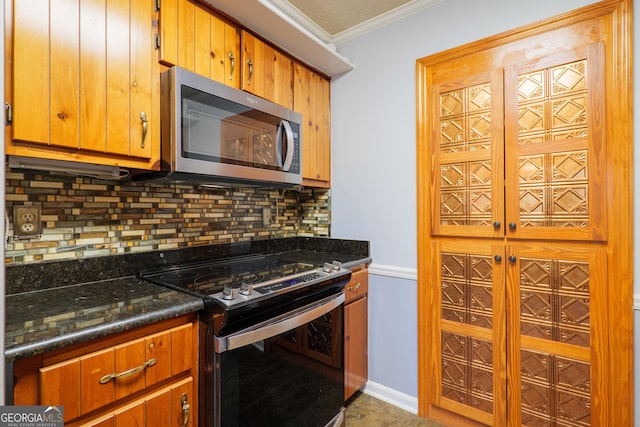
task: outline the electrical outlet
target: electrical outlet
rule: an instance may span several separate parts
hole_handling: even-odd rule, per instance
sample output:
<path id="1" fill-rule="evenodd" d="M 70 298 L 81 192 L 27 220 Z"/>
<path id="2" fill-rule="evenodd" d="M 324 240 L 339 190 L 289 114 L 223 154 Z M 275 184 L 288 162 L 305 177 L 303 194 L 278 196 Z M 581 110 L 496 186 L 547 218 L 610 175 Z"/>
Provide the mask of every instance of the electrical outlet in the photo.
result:
<path id="1" fill-rule="evenodd" d="M 41 231 L 41 209 L 40 205 L 14 205 L 13 225 L 14 227 L 14 238 L 18 239 L 23 238 L 39 238 Z"/>

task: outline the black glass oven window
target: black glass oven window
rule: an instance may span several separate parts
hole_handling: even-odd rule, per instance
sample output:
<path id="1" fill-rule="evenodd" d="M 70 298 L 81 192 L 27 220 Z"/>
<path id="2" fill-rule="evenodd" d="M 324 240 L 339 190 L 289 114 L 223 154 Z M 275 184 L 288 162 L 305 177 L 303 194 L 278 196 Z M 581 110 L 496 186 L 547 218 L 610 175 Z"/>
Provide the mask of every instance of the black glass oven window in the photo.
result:
<path id="1" fill-rule="evenodd" d="M 330 313 L 303 326 L 276 337 L 220 354 L 220 367 L 221 425 L 225 427 L 243 426 L 280 427 L 323 427 L 338 414 L 343 405 L 344 392 L 342 338 L 342 305 Z"/>

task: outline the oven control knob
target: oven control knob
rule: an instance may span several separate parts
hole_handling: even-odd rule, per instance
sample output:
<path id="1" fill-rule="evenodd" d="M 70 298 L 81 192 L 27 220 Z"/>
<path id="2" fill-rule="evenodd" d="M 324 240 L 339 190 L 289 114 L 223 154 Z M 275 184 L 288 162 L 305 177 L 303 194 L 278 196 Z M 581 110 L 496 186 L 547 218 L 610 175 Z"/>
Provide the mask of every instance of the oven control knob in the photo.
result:
<path id="1" fill-rule="evenodd" d="M 247 296 L 251 295 L 253 292 L 253 285 L 243 282 L 241 285 L 239 292 L 241 294 Z"/>
<path id="2" fill-rule="evenodd" d="M 323 271 L 327 273 L 329 273 L 333 272 L 334 267 L 331 263 L 325 262 L 323 266 Z"/>
<path id="3" fill-rule="evenodd" d="M 342 263 L 334 260 L 332 263 L 333 269 L 336 271 L 340 271 L 342 268 Z"/>
<path id="4" fill-rule="evenodd" d="M 229 286 L 225 286 L 222 292 L 222 299 L 227 300 L 232 300 L 236 298 L 236 289 Z"/>

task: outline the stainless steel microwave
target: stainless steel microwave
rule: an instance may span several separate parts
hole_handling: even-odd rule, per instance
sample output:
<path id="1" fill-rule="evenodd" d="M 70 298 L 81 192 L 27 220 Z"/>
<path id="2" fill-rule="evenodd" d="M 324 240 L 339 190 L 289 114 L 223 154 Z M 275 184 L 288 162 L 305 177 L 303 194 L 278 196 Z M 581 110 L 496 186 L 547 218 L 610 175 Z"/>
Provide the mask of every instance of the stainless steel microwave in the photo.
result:
<path id="1" fill-rule="evenodd" d="M 210 184 L 231 184 L 285 187 L 298 185 L 302 183 L 301 118 L 300 114 L 266 100 L 201 76 L 179 67 L 173 67 L 161 74 L 161 174 L 156 174 L 171 180 Z"/>

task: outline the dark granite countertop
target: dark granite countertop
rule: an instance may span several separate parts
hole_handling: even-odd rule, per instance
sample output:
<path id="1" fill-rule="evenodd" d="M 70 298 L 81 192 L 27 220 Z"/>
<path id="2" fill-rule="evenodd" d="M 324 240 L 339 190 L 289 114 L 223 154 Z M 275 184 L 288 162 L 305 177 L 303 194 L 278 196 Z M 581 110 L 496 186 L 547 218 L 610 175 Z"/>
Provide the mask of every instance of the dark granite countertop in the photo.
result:
<path id="1" fill-rule="evenodd" d="M 76 285 L 11 295 L 6 297 L 5 356 L 7 361 L 31 356 L 88 340 L 105 336 L 200 310 L 204 306 L 201 298 L 164 288 L 133 277 L 124 278 Z"/>
<path id="2" fill-rule="evenodd" d="M 201 298 L 162 287 L 137 278 L 136 274 L 141 270 L 190 262 L 218 259 L 257 253 L 277 253 L 296 261 L 303 261 L 321 266 L 324 262 L 338 260 L 347 268 L 370 263 L 369 243 L 365 241 L 296 237 L 172 250 L 65 261 L 6 266 L 6 283 L 7 287 L 6 312 L 5 355 L 7 361 L 23 358 L 175 317 L 184 314 L 201 310 L 204 306 Z"/>

